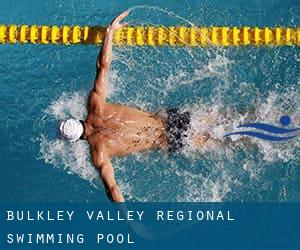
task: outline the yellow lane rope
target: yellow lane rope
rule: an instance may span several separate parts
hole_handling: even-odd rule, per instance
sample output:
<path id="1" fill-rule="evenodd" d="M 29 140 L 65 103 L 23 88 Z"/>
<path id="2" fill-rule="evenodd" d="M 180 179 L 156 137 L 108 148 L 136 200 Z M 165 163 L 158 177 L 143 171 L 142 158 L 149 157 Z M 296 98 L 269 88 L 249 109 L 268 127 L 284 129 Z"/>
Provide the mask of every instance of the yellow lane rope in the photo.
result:
<path id="1" fill-rule="evenodd" d="M 193 47 L 198 46 L 243 46 L 247 45 L 260 46 L 300 46 L 300 27 L 206 27 L 185 27 L 181 26 L 177 27 L 151 26 L 145 27 L 137 26 L 135 27 L 127 27 L 115 32 L 114 39 L 114 44 L 119 45 L 154 46 L 189 46 Z M 62 44 L 66 45 L 85 44 L 99 44 L 103 42 L 105 31 L 105 27 L 93 26 L 95 27 L 83 26 L 48 26 L 26 25 L 0 25 L 0 44 L 12 44 L 19 43 L 23 44 L 27 43 L 36 44 Z"/>

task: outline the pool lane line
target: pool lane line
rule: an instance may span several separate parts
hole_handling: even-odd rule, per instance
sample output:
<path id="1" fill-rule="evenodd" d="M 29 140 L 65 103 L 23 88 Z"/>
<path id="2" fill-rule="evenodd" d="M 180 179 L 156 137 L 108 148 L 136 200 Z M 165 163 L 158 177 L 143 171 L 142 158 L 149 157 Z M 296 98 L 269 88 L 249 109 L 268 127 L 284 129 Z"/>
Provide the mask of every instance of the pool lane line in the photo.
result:
<path id="1" fill-rule="evenodd" d="M 212 27 L 156 26 L 146 26 L 148 27 L 138 26 L 132 27 L 128 26 L 115 32 L 114 37 L 114 44 L 124 46 L 181 46 L 199 47 L 212 46 L 220 46 L 224 47 L 231 46 L 300 46 L 300 27 Z M 97 26 L 69 26 L 23 25 L 12 25 L 0 25 L 0 44 L 14 44 L 18 43 L 23 44 L 54 44 L 74 45 L 83 44 L 87 45 L 92 44 L 102 44 L 105 34 L 105 27 Z"/>

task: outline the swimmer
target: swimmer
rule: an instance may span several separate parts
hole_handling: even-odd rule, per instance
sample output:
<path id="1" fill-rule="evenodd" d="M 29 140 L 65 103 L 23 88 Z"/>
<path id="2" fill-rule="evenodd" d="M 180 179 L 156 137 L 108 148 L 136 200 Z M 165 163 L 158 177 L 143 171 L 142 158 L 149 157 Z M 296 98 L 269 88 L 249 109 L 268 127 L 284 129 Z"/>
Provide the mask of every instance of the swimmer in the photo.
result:
<path id="1" fill-rule="evenodd" d="M 107 78 L 112 60 L 112 52 L 113 36 L 115 31 L 126 26 L 129 23 L 120 23 L 130 12 L 125 11 L 113 20 L 106 30 L 104 42 L 96 61 L 96 75 L 93 88 L 89 94 L 88 103 L 88 115 L 84 121 L 71 118 L 60 122 L 58 130 L 59 132 L 59 137 L 67 141 L 74 142 L 80 139 L 87 141 L 90 146 L 90 150 L 94 166 L 98 170 L 108 196 L 113 202 L 123 202 L 124 198 L 116 182 L 114 175 L 114 171 L 110 158 L 124 156 L 132 153 L 150 150 L 167 150 L 171 152 L 176 152 L 182 150 L 184 135 L 189 128 L 191 116 L 189 112 L 182 112 L 178 109 L 168 109 L 166 118 L 159 115 L 123 105 L 106 102 L 107 92 Z M 195 136 L 194 140 L 195 146 L 202 147 L 210 138 L 209 133 L 205 133 Z"/>

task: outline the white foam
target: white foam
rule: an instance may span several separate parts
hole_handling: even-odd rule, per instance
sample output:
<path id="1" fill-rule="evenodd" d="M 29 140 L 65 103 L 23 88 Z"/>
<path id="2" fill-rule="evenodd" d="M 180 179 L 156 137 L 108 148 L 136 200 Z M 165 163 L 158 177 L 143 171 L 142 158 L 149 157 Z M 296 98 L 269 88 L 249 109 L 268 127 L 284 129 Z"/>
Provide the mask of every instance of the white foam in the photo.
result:
<path id="1" fill-rule="evenodd" d="M 179 175 L 183 177 L 184 187 L 184 191 L 183 195 L 179 195 L 177 198 L 178 201 L 191 201 L 195 202 L 204 201 L 210 202 L 212 201 L 216 202 L 224 200 L 226 196 L 231 190 L 232 183 L 233 181 L 223 165 L 223 163 L 218 163 L 222 165 L 215 165 L 211 175 L 206 177 L 201 174 L 194 174 L 185 170 L 180 172 L 179 171 Z"/>
<path id="2" fill-rule="evenodd" d="M 300 97 L 299 90 L 291 88 L 282 93 L 271 92 L 266 98 L 260 93 L 254 83 L 242 82 L 238 85 L 240 97 L 255 96 L 252 107 L 254 112 L 238 113 L 234 107 L 228 108 L 226 102 L 226 95 L 232 86 L 229 80 L 231 75 L 230 67 L 237 62 L 228 59 L 223 49 L 204 49 L 192 50 L 188 48 L 179 48 L 165 49 L 163 54 L 158 48 L 114 48 L 114 60 L 109 79 L 109 95 L 112 99 L 120 100 L 128 105 L 136 106 L 146 110 L 155 110 L 167 107 L 169 96 L 180 87 L 189 87 L 200 81 L 209 79 L 218 81 L 214 86 L 214 93 L 208 101 L 195 100 L 193 105 L 185 105 L 183 109 L 188 110 L 192 112 L 191 128 L 188 132 L 188 137 L 186 141 L 184 167 L 179 161 L 163 153 L 152 154 L 140 153 L 123 158 L 114 158 L 113 163 L 117 180 L 127 200 L 148 201 L 226 201 L 236 186 L 242 189 L 244 184 L 242 180 L 246 174 L 253 183 L 259 181 L 264 167 L 270 163 L 278 161 L 300 161 L 299 155 L 300 137 L 287 143 L 277 144 L 256 139 L 249 140 L 251 145 L 241 142 L 241 136 L 230 137 L 234 143 L 224 143 L 224 134 L 235 130 L 238 125 L 249 121 L 266 122 L 276 125 L 280 116 L 285 113 L 291 115 L 294 127 L 300 127 Z M 81 141 L 71 145 L 48 135 L 40 135 L 40 149 L 41 157 L 45 162 L 62 169 L 92 183 L 99 182 L 97 174 L 90 161 L 88 144 Z M 82 119 L 86 117 L 86 103 L 87 93 L 64 93 L 56 100 L 52 102 L 45 112 L 46 120 L 56 122 L 60 119 L 64 119 L 70 116 Z M 192 142 L 196 135 L 207 132 L 215 140 L 209 140 L 204 147 L 196 148 Z M 164 9 L 161 13 L 166 13 L 180 20 L 187 21 Z M 127 93 L 130 84 L 136 84 L 135 92 Z M 244 157 L 238 158 L 236 150 L 243 150 Z M 209 169 L 201 169 L 202 163 L 198 161 L 203 161 L 203 167 L 211 166 Z M 132 8 L 144 10 L 144 6 Z M 146 7 L 151 12 L 156 9 Z M 192 62 L 192 67 L 185 66 Z M 148 91 L 152 91 L 150 99 Z M 258 154 L 254 149 L 258 147 Z"/>
<path id="3" fill-rule="evenodd" d="M 144 153 L 139 153 L 130 157 L 130 164 L 127 164 L 120 160 L 114 160 L 114 165 L 119 184 L 127 200 L 152 201 L 166 200 L 162 193 L 159 197 L 150 192 L 140 196 L 139 192 L 145 187 L 143 181 L 132 183 L 131 177 L 143 178 L 141 170 L 135 169 L 134 164 L 145 162 L 146 169 L 156 169 L 162 160 L 167 166 L 159 175 L 168 177 L 173 172 L 179 177 L 179 186 L 182 191 L 177 194 L 175 198 L 171 198 L 168 200 L 185 201 L 219 201 L 226 200 L 227 195 L 231 193 L 232 187 L 240 181 L 233 178 L 232 169 L 235 164 L 234 160 L 236 148 L 242 148 L 248 155 L 238 168 L 244 170 L 249 176 L 252 181 L 258 181 L 265 163 L 280 160 L 286 162 L 299 159 L 297 152 L 300 146 L 299 138 L 287 144 L 276 144 L 251 138 L 251 143 L 257 146 L 263 158 L 255 161 L 251 155 L 251 148 L 246 144 L 239 142 L 240 136 L 232 140 L 237 140 L 237 144 L 229 145 L 223 145 L 224 140 L 223 135 L 233 130 L 238 125 L 256 117 L 255 121 L 272 123 L 276 124 L 279 118 L 285 111 L 291 115 L 295 127 L 299 126 L 300 108 L 299 110 L 300 94 L 290 89 L 285 93 L 277 94 L 272 91 L 264 101 L 257 102 L 254 114 L 248 113 L 242 114 L 224 107 L 220 100 L 216 100 L 210 104 L 200 102 L 192 107 L 187 106 L 183 109 L 192 111 L 192 121 L 188 139 L 194 138 L 196 134 L 207 132 L 216 140 L 208 142 L 203 148 L 195 148 L 190 141 L 186 142 L 189 147 L 185 148 L 184 154 L 191 159 L 190 166 L 196 165 L 199 158 L 210 159 L 213 163 L 211 174 L 207 176 L 200 173 L 194 173 L 180 167 L 176 161 L 170 159 L 165 155 L 156 155 L 154 159 Z M 98 176 L 90 161 L 88 145 L 82 141 L 71 144 L 57 139 L 51 139 L 45 135 L 41 135 L 40 142 L 40 149 L 41 157 L 47 163 L 64 170 L 71 174 L 77 174 L 80 178 L 90 181 L 94 186 L 95 181 L 99 181 Z M 54 101 L 45 112 L 49 116 L 53 119 L 63 119 L 72 116 L 82 119 L 86 114 L 86 94 L 74 93 L 63 93 L 61 97 Z M 228 162 L 225 167 L 223 163 L 232 161 L 232 166 Z M 147 103 L 143 103 L 146 108 Z M 131 164 L 131 169 L 127 168 Z"/>
<path id="4" fill-rule="evenodd" d="M 52 102 L 50 106 L 45 110 L 45 113 L 55 118 L 60 120 L 70 118 L 68 117 L 73 117 L 79 119 L 84 119 L 87 114 L 86 107 L 85 109 L 86 103 L 87 93 L 81 93 L 77 92 L 73 93 L 66 93 L 64 92 L 56 101 Z"/>
<path id="5" fill-rule="evenodd" d="M 279 126 L 279 118 L 287 112 L 291 117 L 294 127 L 299 127 L 299 121 L 300 107 L 296 104 L 300 102 L 300 94 L 292 90 L 288 90 L 284 93 L 278 94 L 271 92 L 268 96 L 265 101 L 258 102 L 253 112 L 247 112 L 242 114 L 230 109 L 224 109 L 224 105 L 217 100 L 217 101 L 210 105 L 199 103 L 193 107 L 185 107 L 185 110 L 192 110 L 191 123 L 191 128 L 188 132 L 188 137 L 185 143 L 188 147 L 183 151 L 188 154 L 195 151 L 202 152 L 207 152 L 207 150 L 220 150 L 220 146 L 225 139 L 224 135 L 233 131 L 240 131 L 247 130 L 243 128 L 237 129 L 239 125 L 250 121 L 255 122 L 259 122 L 270 123 Z M 263 155 L 265 161 L 272 161 L 281 160 L 285 162 L 297 158 L 296 151 L 300 145 L 300 138 L 298 137 L 291 141 L 284 143 L 276 143 L 253 138 L 249 138 L 251 143 L 256 144 Z M 212 138 L 217 141 L 211 143 L 207 143 L 203 148 L 196 148 L 193 142 L 194 138 L 205 133 L 209 133 Z M 241 138 L 245 138 L 247 136 L 235 135 L 230 137 L 232 141 L 240 141 Z M 246 151 L 249 143 L 243 143 L 238 146 L 243 146 Z M 290 105 L 290 110 L 287 109 Z"/>
<path id="6" fill-rule="evenodd" d="M 39 140 L 40 142 L 40 158 L 44 160 L 47 163 L 59 168 L 62 168 L 68 172 L 68 174 L 76 174 L 80 177 L 91 182 L 98 176 L 94 168 L 91 164 L 89 155 L 89 151 L 87 143 L 83 141 L 78 141 L 74 143 L 66 142 L 57 138 L 52 139 L 46 135 L 42 134 Z M 63 93 L 57 100 L 53 101 L 49 107 L 44 111 L 49 118 L 49 120 L 54 119 L 56 124 L 59 120 L 69 118 L 70 116 L 79 119 L 84 119 L 86 115 L 86 99 L 87 95 L 77 92 L 73 93 Z M 55 131 L 55 127 L 51 129 Z"/>
<path id="7" fill-rule="evenodd" d="M 68 174 L 76 174 L 81 178 L 90 181 L 91 183 L 99 176 L 91 164 L 90 161 L 88 145 L 84 141 L 79 141 L 75 143 L 69 143 L 58 139 L 52 140 L 48 139 L 45 135 L 41 135 L 40 142 L 40 148 L 41 158 L 47 163 L 52 165 L 56 167 L 62 168 L 67 171 Z"/>

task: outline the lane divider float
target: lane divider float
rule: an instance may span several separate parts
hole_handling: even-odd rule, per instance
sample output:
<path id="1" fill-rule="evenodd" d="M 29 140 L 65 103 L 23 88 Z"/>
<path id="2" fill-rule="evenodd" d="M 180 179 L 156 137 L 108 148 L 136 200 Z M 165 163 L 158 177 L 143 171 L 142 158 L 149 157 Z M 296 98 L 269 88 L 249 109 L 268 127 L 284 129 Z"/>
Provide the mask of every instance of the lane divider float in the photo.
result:
<path id="1" fill-rule="evenodd" d="M 162 26 L 149 26 L 147 27 L 139 26 L 133 27 L 126 27 L 115 32 L 114 37 L 114 44 L 118 45 L 139 46 L 188 46 L 192 47 L 217 46 L 245 46 L 249 45 L 256 46 L 300 46 L 300 27 L 206 27 L 190 27 L 178 26 L 180 27 L 170 26 L 166 27 Z M 102 44 L 104 37 L 106 28 L 98 26 L 55 26 L 19 25 L 0 25 L 0 44 L 15 44 L 17 43 L 24 44 L 28 43 L 33 44 L 62 44 L 67 45 L 86 44 Z"/>

